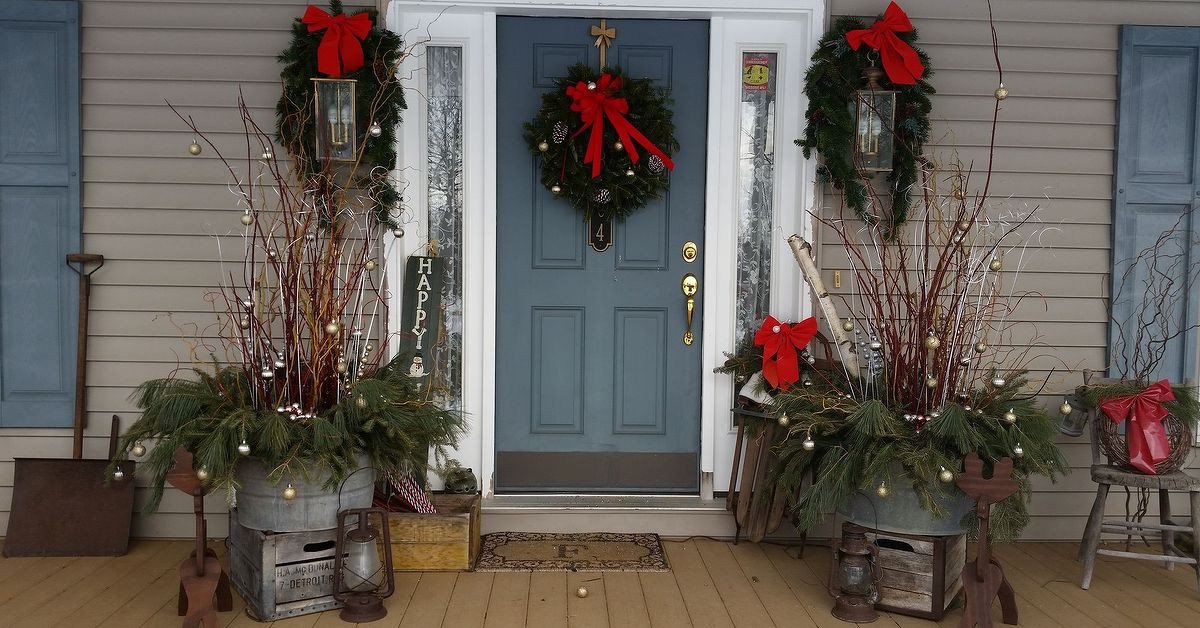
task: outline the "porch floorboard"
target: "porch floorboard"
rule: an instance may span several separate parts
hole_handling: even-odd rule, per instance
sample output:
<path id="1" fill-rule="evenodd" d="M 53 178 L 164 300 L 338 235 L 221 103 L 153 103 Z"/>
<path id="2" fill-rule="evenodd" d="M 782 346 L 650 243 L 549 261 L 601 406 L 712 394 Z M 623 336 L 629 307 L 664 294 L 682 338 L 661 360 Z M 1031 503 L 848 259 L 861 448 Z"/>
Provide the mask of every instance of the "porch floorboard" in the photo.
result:
<path id="1" fill-rule="evenodd" d="M 732 543 L 698 538 L 664 541 L 673 571 L 662 573 L 397 573 L 397 593 L 387 600 L 389 615 L 371 628 L 649 627 L 838 628 L 848 626 L 829 615 L 831 602 L 824 585 L 829 565 L 829 549 L 811 544 L 798 560 L 798 548 L 772 544 Z M 123 628 L 180 626 L 175 607 L 177 566 L 191 547 L 188 541 L 138 540 L 126 556 L 111 558 L 0 558 L 0 627 L 107 626 Z M 1192 568 L 1182 566 L 1170 571 L 1154 563 L 1099 557 L 1091 591 L 1079 589 L 1080 565 L 1074 561 L 1077 543 L 1022 543 L 998 546 L 995 550 L 1016 590 L 1022 626 L 1075 628 L 1081 626 L 1190 628 L 1200 624 L 1200 601 Z M 954 609 L 939 623 L 884 613 L 876 627 L 957 626 L 962 610 Z M 311 628 L 344 625 L 334 611 L 272 622 L 270 627 Z M 248 619 L 243 601 L 235 595 L 234 610 L 220 614 L 220 626 L 268 626 Z M 586 599 L 574 595 L 579 585 L 589 589 Z M 225 561 L 223 543 L 213 542 L 220 556 Z"/>

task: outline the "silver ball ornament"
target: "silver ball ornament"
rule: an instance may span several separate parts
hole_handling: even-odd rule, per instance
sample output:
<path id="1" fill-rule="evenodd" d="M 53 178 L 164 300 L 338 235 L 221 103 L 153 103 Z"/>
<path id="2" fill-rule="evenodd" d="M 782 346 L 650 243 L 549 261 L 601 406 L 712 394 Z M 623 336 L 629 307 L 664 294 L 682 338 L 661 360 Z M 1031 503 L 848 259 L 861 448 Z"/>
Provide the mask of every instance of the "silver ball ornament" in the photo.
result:
<path id="1" fill-rule="evenodd" d="M 1018 458 L 1023 457 L 1024 453 L 1024 450 L 1019 443 L 1013 447 L 1013 455 Z"/>
<path id="2" fill-rule="evenodd" d="M 997 388 L 1005 386 L 1006 380 L 1002 377 L 996 377 L 992 379 L 992 385 Z"/>
<path id="3" fill-rule="evenodd" d="M 251 325 L 251 320 L 247 317 L 242 317 L 239 322 L 239 327 L 243 329 L 248 329 Z"/>
<path id="4" fill-rule="evenodd" d="M 623 151 L 624 147 L 623 143 L 619 141 L 615 141 L 613 145 L 613 148 L 617 151 Z"/>
<path id="5" fill-rule="evenodd" d="M 877 496 L 881 498 L 886 498 L 890 495 L 890 491 L 887 486 L 885 482 L 881 482 L 875 491 Z"/>
<path id="6" fill-rule="evenodd" d="M 872 341 L 869 345 L 870 349 L 876 351 L 880 351 L 882 348 L 882 343 L 879 341 Z"/>
<path id="7" fill-rule="evenodd" d="M 393 236 L 397 238 L 403 238 L 405 234 L 405 230 L 401 227 L 397 227 L 392 230 Z"/>
<path id="8" fill-rule="evenodd" d="M 238 453 L 243 456 L 248 456 L 251 452 L 250 447 L 247 442 L 243 439 L 237 448 Z"/>
<path id="9" fill-rule="evenodd" d="M 806 451 L 813 451 L 816 445 L 811 436 L 807 435 L 802 443 L 802 448 Z"/>
<path id="10" fill-rule="evenodd" d="M 193 156 L 201 154 L 202 150 L 201 145 L 196 142 L 192 142 L 188 148 L 188 152 Z"/>
<path id="11" fill-rule="evenodd" d="M 586 87 L 589 91 L 593 91 L 597 89 L 597 85 L 594 81 L 591 81 L 587 82 Z"/>
<path id="12" fill-rule="evenodd" d="M 118 467 L 119 468 L 115 469 L 112 476 L 114 480 L 118 480 L 118 481 L 123 479 L 125 474 L 122 469 Z"/>
<path id="13" fill-rule="evenodd" d="M 958 230 L 965 232 L 970 230 L 971 224 L 970 220 L 963 220 L 958 222 L 957 226 Z"/>
<path id="14" fill-rule="evenodd" d="M 273 158 L 273 153 L 269 148 L 262 153 L 261 158 L 264 160 L 269 160 Z"/>
<path id="15" fill-rule="evenodd" d="M 274 375 L 275 375 L 273 369 L 266 367 L 260 372 L 260 376 L 264 379 L 273 379 Z"/>
<path id="16" fill-rule="evenodd" d="M 131 448 L 130 452 L 132 456 L 139 457 L 145 455 L 146 451 L 145 447 L 142 443 L 138 442 Z"/>
<path id="17" fill-rule="evenodd" d="M 284 500 L 289 501 L 293 500 L 297 497 L 297 492 L 293 485 L 289 483 L 286 488 L 282 492 L 282 496 Z"/>
<path id="18" fill-rule="evenodd" d="M 202 465 L 195 473 L 196 477 L 202 481 L 205 481 L 209 479 L 210 475 L 206 467 Z"/>
<path id="19" fill-rule="evenodd" d="M 1018 418 L 1014 411 L 1010 408 L 1007 412 L 1004 413 L 1002 417 L 1005 423 L 1010 424 L 1015 424 Z"/>
<path id="20" fill-rule="evenodd" d="M 780 426 L 784 427 L 788 427 L 790 425 L 790 421 L 789 417 L 785 414 L 778 417 L 777 422 Z"/>
<path id="21" fill-rule="evenodd" d="M 553 185 L 550 189 L 551 192 L 556 195 L 560 194 L 562 191 L 562 187 L 558 185 Z"/>
<path id="22" fill-rule="evenodd" d="M 382 129 L 380 125 L 376 122 L 372 122 L 368 128 L 368 133 L 373 137 L 380 137 L 382 134 Z"/>
<path id="23" fill-rule="evenodd" d="M 631 169 L 627 169 L 625 173 L 626 177 L 633 177 L 635 176 L 635 172 Z"/>

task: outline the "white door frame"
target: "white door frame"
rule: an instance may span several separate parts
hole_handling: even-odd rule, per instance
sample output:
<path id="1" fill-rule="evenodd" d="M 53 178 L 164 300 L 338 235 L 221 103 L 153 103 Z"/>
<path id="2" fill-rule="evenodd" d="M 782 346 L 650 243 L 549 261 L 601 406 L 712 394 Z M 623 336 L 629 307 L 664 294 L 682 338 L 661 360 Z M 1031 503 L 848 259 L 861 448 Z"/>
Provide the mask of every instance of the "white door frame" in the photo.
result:
<path id="1" fill-rule="evenodd" d="M 704 264 L 702 358 L 701 497 L 709 498 L 728 481 L 733 449 L 730 378 L 712 373 L 734 346 L 738 179 L 741 51 L 778 52 L 776 112 L 775 221 L 771 289 L 771 312 L 783 320 L 809 316 L 811 305 L 783 238 L 794 232 L 811 238 L 812 225 L 806 214 L 818 202 L 814 160 L 806 160 L 790 141 L 801 136 L 807 102 L 802 93 L 803 73 L 825 25 L 825 0 L 755 0 L 733 4 L 725 0 L 626 0 L 617 8 L 591 0 L 506 0 L 392 0 L 386 14 L 386 25 L 410 42 L 463 47 L 463 212 L 463 404 L 470 430 L 459 444 L 457 456 L 463 465 L 477 470 L 485 496 L 492 495 L 495 452 L 496 207 L 498 150 L 523 152 L 525 147 L 497 147 L 496 140 L 496 34 L 496 15 L 541 15 L 619 18 L 697 18 L 710 20 L 705 243 L 701 254 Z M 396 174 L 406 190 L 406 238 L 388 247 L 387 272 L 390 294 L 399 296 L 405 257 L 421 250 L 428 238 L 424 189 L 424 74 L 418 53 L 400 70 L 410 86 L 407 109 L 399 134 L 400 167 Z M 389 330 L 398 330 L 401 307 L 390 308 Z"/>

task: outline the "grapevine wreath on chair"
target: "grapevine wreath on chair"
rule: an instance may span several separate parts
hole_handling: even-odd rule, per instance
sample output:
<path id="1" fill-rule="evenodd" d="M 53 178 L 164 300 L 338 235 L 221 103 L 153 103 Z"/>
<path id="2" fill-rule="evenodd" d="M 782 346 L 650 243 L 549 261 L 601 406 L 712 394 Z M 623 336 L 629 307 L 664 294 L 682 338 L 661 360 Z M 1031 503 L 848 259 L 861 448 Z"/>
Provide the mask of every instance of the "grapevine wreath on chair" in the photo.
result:
<path id="1" fill-rule="evenodd" d="M 677 150 L 669 91 L 653 85 L 649 79 L 632 79 L 617 68 L 606 68 L 599 73 L 583 63 L 570 67 L 566 77 L 556 81 L 556 89 L 542 96 L 542 105 L 536 117 L 525 125 L 525 138 L 532 153 L 540 158 L 540 176 L 542 184 L 555 195 L 565 198 L 589 220 L 596 214 L 621 220 L 669 188 L 669 173 L 674 165 L 669 155 Z"/>

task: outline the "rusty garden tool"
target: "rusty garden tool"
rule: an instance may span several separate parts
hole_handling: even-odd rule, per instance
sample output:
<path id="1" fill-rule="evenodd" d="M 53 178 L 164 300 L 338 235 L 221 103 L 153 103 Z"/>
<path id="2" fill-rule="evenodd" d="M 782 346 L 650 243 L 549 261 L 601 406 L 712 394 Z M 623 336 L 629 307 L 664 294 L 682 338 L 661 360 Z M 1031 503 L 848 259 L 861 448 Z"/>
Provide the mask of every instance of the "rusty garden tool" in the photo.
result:
<path id="1" fill-rule="evenodd" d="M 70 268 L 79 274 L 79 302 L 75 408 L 73 430 L 73 450 L 72 457 L 77 460 L 82 458 L 83 433 L 87 425 L 86 412 L 86 374 L 88 329 L 91 283 L 91 275 L 104 265 L 103 255 L 95 254 L 78 253 L 66 255 L 66 262 Z M 96 264 L 94 269 L 84 272 L 88 264 Z M 74 264 L 79 264 L 79 269 L 75 270 Z"/>

